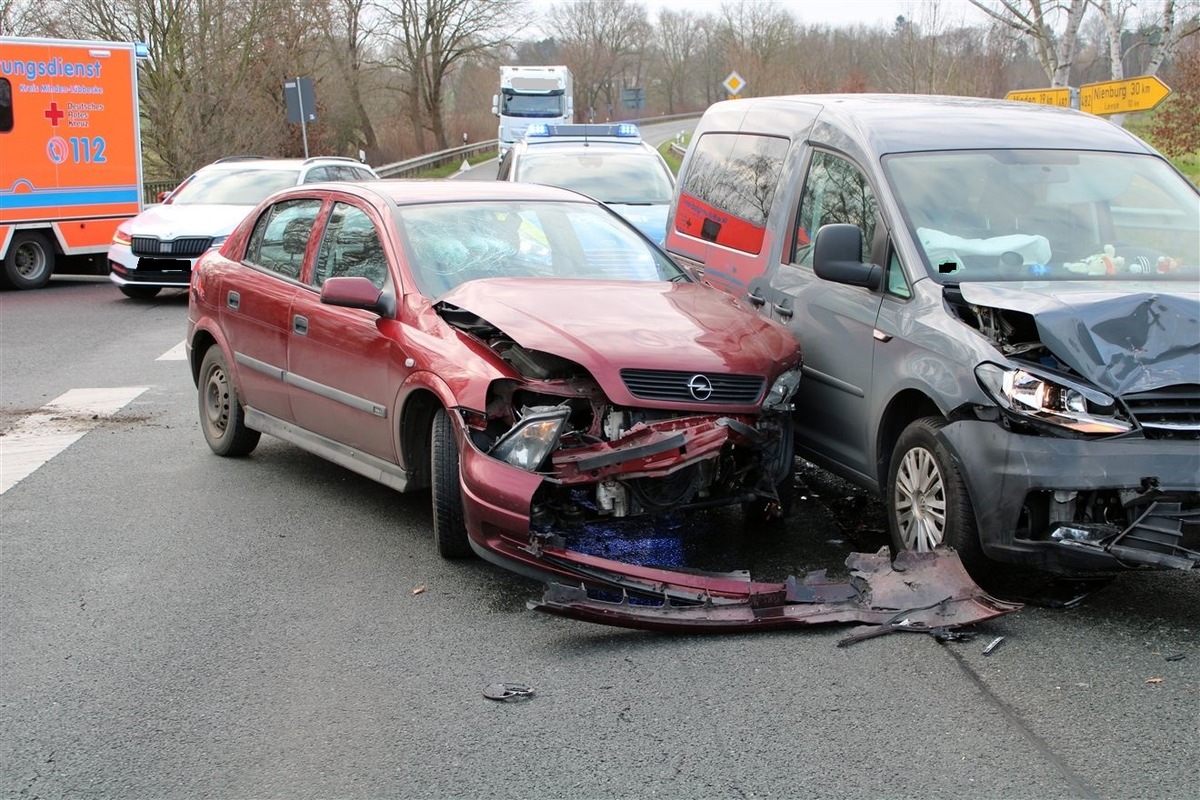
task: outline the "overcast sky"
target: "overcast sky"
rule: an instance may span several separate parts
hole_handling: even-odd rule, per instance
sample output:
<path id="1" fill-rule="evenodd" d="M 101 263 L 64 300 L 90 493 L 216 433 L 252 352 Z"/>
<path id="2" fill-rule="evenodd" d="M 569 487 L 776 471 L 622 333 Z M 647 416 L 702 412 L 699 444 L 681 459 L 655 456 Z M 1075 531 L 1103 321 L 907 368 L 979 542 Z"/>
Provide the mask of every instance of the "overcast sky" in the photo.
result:
<path id="1" fill-rule="evenodd" d="M 944 24 L 964 21 L 968 24 L 978 24 L 986 19 L 982 13 L 966 0 L 781 0 L 781 4 L 790 8 L 802 24 L 826 24 L 834 26 L 862 24 L 891 26 L 899 14 L 919 22 L 930 9 L 921 6 L 937 5 Z M 689 9 L 699 14 L 718 12 L 724 0 L 641 0 L 653 21 L 659 8 L 678 10 Z"/>

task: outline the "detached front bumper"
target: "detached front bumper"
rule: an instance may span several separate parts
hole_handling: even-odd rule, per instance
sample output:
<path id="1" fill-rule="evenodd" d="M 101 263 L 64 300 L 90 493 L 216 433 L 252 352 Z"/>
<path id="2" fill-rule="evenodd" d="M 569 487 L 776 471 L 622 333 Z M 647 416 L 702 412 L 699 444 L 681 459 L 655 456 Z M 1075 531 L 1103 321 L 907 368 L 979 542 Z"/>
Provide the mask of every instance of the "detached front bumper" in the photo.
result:
<path id="1" fill-rule="evenodd" d="M 1193 568 L 1200 565 L 1200 448 L 1198 441 L 1130 439 L 1084 440 L 1017 434 L 989 421 L 952 422 L 938 433 L 958 461 L 978 518 L 982 548 L 990 558 L 1057 572 L 1111 571 L 1132 568 Z M 1098 520 L 1076 526 L 1063 522 L 1065 531 L 1089 533 L 1088 537 L 1056 536 L 1043 524 L 1045 518 L 1031 501 L 1057 492 L 1062 499 L 1090 492 L 1106 492 L 1125 501 L 1129 522 Z"/>

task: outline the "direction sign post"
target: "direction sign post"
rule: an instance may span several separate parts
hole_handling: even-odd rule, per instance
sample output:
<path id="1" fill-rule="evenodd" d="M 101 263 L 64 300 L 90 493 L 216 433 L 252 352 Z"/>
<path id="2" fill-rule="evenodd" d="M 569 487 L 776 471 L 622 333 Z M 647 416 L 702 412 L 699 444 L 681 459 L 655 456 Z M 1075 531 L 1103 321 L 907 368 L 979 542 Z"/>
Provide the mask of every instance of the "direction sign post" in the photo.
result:
<path id="1" fill-rule="evenodd" d="M 1048 88 L 1046 89 L 1022 90 L 1010 91 L 1005 96 L 1005 100 L 1026 102 L 1067 108 L 1071 107 L 1071 88 Z"/>
<path id="2" fill-rule="evenodd" d="M 1170 88 L 1157 77 L 1151 75 L 1122 80 L 1085 84 L 1079 88 L 1080 104 L 1081 110 L 1098 115 L 1107 115 L 1150 110 L 1154 108 L 1171 93 Z"/>

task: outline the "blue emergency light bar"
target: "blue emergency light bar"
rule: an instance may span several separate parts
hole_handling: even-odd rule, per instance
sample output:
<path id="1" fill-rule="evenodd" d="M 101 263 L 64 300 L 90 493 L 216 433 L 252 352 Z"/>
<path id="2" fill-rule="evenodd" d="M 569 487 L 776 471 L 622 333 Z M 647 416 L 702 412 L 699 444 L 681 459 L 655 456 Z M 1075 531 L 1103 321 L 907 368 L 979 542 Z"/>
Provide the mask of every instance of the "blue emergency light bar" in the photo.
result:
<path id="1" fill-rule="evenodd" d="M 580 141 L 595 139 L 620 139 L 626 141 L 641 141 L 640 130 L 636 124 L 627 122 L 614 124 L 568 124 L 552 125 L 544 123 L 535 123 L 528 126 L 525 134 L 526 140 L 568 139 Z"/>

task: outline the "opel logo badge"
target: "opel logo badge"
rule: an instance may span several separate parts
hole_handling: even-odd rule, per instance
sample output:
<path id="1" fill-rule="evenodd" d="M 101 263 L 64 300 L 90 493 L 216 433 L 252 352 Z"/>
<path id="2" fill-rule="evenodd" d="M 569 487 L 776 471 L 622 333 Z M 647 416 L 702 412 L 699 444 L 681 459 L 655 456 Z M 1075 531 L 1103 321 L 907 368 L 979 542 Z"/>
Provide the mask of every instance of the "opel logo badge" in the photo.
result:
<path id="1" fill-rule="evenodd" d="M 172 253 L 173 247 L 173 243 L 169 241 L 165 241 L 161 243 L 161 252 L 169 254 Z"/>
<path id="2" fill-rule="evenodd" d="M 709 399 L 713 392 L 713 388 L 709 379 L 705 376 L 701 374 L 696 374 L 688 380 L 687 387 L 692 397 L 698 401 L 705 401 Z"/>

